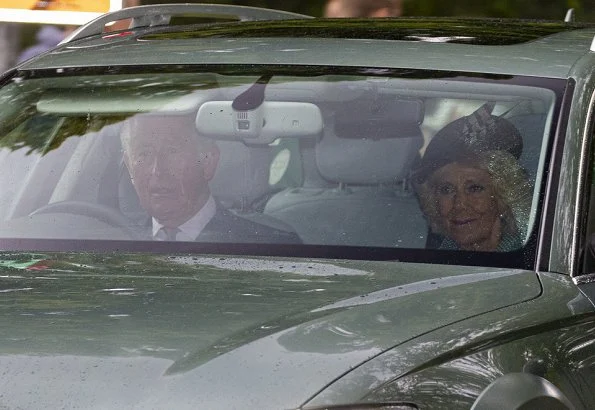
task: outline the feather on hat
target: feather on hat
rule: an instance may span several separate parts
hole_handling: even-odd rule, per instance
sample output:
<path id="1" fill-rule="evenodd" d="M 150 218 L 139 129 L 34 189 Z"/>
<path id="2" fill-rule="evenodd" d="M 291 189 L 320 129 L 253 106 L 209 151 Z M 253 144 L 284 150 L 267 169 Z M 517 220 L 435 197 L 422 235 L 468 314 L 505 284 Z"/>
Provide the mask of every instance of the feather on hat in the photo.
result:
<path id="1" fill-rule="evenodd" d="M 522 153 L 523 145 L 522 137 L 514 125 L 505 119 L 491 114 L 494 104 L 486 103 L 470 115 L 460 118 L 448 124 L 437 133 L 428 145 L 418 167 L 413 172 L 414 182 L 423 183 L 433 172 L 449 163 L 475 159 L 483 153 L 491 151 L 507 151 L 518 159 Z"/>

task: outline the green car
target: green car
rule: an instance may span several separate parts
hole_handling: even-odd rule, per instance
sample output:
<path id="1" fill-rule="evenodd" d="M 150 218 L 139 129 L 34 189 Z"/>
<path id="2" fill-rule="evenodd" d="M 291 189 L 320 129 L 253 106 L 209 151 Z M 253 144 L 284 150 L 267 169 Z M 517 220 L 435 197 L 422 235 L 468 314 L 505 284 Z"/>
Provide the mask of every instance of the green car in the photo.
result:
<path id="1" fill-rule="evenodd" d="M 595 145 L 595 25 L 565 22 L 422 18 L 366 19 L 320 19 L 279 11 L 237 6 L 188 4 L 143 6 L 112 12 L 82 27 L 54 49 L 19 65 L 0 76 L 0 409 L 595 409 Z M 127 30 L 109 31 L 111 22 L 129 20 Z"/>

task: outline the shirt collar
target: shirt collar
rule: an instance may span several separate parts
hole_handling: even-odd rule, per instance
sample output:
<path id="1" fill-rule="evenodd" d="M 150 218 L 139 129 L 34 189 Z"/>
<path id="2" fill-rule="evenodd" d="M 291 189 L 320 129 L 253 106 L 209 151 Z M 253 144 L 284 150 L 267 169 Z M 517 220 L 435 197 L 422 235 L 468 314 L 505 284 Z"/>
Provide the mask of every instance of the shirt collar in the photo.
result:
<path id="1" fill-rule="evenodd" d="M 191 218 L 183 224 L 177 227 L 180 231 L 176 236 L 176 241 L 195 241 L 196 239 L 215 215 L 216 211 L 216 203 L 213 197 L 211 195 L 204 206 Z M 166 240 L 167 236 L 163 230 L 163 225 L 158 222 L 155 218 L 152 218 L 152 234 L 154 239 L 159 240 Z"/>

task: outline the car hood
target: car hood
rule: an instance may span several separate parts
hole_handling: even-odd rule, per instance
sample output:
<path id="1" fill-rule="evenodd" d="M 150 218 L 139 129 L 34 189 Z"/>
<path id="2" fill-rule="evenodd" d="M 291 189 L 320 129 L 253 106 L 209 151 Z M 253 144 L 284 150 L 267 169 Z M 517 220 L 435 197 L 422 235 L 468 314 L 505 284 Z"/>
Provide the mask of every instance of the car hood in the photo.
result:
<path id="1" fill-rule="evenodd" d="M 0 291 L 2 298 L 0 365 L 2 369 L 2 405 L 11 408 L 197 408 L 297 408 L 330 383 L 371 358 L 406 341 L 461 320 L 536 297 L 541 291 L 535 272 L 392 262 L 330 261 L 301 259 L 129 254 L 74 254 L 20 255 L 4 254 L 0 260 Z M 421 365 L 412 357 L 408 358 L 409 367 Z"/>

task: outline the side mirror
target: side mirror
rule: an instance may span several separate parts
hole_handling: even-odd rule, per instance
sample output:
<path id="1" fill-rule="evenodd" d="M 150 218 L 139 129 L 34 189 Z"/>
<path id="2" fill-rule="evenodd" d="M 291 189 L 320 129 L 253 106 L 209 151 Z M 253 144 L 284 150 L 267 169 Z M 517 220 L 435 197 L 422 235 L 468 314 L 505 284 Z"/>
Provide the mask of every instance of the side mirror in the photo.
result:
<path id="1" fill-rule="evenodd" d="M 554 410 L 569 410 L 574 409 L 573 405 L 559 389 L 546 379 L 529 373 L 511 373 L 502 376 L 493 382 L 482 392 L 473 405 L 471 410 L 494 410 L 498 409 L 521 410 L 539 410 L 543 409 Z"/>

